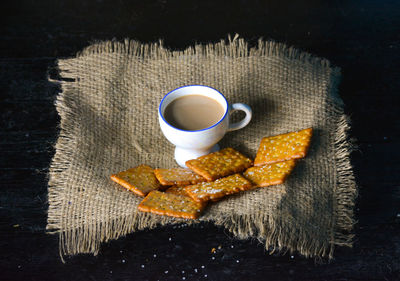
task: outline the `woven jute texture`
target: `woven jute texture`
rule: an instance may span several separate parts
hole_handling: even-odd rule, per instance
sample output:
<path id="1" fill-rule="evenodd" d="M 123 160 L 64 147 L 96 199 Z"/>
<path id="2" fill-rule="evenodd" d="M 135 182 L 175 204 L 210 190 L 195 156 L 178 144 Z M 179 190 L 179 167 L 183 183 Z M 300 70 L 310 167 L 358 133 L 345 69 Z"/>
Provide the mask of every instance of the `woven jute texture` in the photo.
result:
<path id="1" fill-rule="evenodd" d="M 353 209 L 356 188 L 349 156 L 351 147 L 347 137 L 348 121 L 343 112 L 343 104 L 337 93 L 340 71 L 325 60 L 275 42 L 259 40 L 257 47 L 249 47 L 245 40 L 235 37 L 215 44 L 197 45 L 182 51 L 169 51 L 161 43 L 143 44 L 132 40 L 103 42 L 89 46 L 75 57 L 58 61 L 61 89 L 56 105 L 60 118 L 60 131 L 50 169 L 48 194 L 49 202 L 47 230 L 51 233 L 59 233 L 61 256 L 83 253 L 98 253 L 102 243 L 139 230 L 170 224 L 209 221 L 226 228 L 238 239 L 255 238 L 264 244 L 269 253 L 275 250 L 297 252 L 307 257 L 332 257 L 335 245 L 352 246 Z M 177 166 L 174 160 L 174 147 L 164 138 L 159 127 L 157 112 L 159 103 L 164 95 L 175 88 L 192 84 L 208 85 L 221 91 L 230 103 L 241 102 L 250 105 L 253 110 L 253 119 L 246 128 L 226 134 L 220 143 L 220 147 L 232 147 L 254 159 L 261 137 L 312 127 L 315 131 L 307 158 L 299 161 L 292 174 L 284 184 L 268 188 L 261 188 L 231 196 L 209 206 L 198 221 L 190 221 L 138 212 L 137 206 L 141 199 L 110 180 L 110 174 L 142 164 L 168 168 Z"/>

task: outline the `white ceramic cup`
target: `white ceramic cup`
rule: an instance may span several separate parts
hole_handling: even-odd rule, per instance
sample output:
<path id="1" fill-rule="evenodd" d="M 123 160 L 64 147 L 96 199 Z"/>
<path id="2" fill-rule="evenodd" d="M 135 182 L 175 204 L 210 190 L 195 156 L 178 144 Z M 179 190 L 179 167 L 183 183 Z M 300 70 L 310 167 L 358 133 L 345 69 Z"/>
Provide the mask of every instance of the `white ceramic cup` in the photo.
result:
<path id="1" fill-rule="evenodd" d="M 170 142 L 176 146 L 175 151 L 175 161 L 182 167 L 186 167 L 185 163 L 187 160 L 194 159 L 200 156 L 208 154 L 219 150 L 218 142 L 222 139 L 226 132 L 237 130 L 246 126 L 250 121 L 252 117 L 252 110 L 248 105 L 240 103 L 236 103 L 229 105 L 225 97 L 217 90 L 207 86 L 197 85 L 190 85 L 178 88 L 166 94 L 160 103 L 158 113 L 159 121 L 161 129 L 164 135 Z M 207 128 L 199 130 L 191 131 L 179 129 L 169 124 L 164 117 L 164 112 L 167 106 L 174 100 L 187 95 L 202 95 L 213 99 L 219 103 L 224 109 L 224 115 L 218 122 Z M 244 111 L 246 115 L 242 120 L 236 123 L 230 123 L 230 114 L 238 110 Z"/>

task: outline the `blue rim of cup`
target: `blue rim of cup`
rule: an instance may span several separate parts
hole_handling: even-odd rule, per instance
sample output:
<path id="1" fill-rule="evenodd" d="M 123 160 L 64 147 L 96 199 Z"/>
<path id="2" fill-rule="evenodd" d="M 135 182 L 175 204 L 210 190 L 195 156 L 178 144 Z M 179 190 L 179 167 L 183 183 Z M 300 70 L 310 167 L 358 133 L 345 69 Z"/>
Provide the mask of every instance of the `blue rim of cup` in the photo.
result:
<path id="1" fill-rule="evenodd" d="M 228 111 L 229 107 L 228 102 L 224 95 L 214 88 L 208 86 L 196 84 L 192 84 L 194 85 L 187 85 L 179 87 L 169 92 L 164 96 L 159 105 L 159 113 L 162 119 L 166 124 L 175 129 L 180 131 L 187 132 L 198 132 L 208 130 L 216 126 L 220 123 L 222 122 L 228 113 Z M 209 88 L 215 91 L 223 97 L 226 103 L 226 109 L 224 114 L 218 122 L 209 127 L 203 129 L 190 131 L 191 130 L 183 130 L 175 127 L 166 121 L 161 111 L 161 106 L 163 103 L 166 97 L 173 92 L 174 92 L 182 88 L 191 87 L 193 86 L 197 86 Z"/>

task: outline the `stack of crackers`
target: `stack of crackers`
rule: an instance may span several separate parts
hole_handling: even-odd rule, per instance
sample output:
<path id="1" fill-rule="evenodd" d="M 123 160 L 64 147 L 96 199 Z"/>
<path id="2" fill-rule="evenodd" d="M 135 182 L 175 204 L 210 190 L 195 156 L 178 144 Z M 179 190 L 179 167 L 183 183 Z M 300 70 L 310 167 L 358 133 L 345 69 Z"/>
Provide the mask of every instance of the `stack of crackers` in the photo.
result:
<path id="1" fill-rule="evenodd" d="M 186 162 L 187 169 L 180 168 L 164 169 L 153 169 L 145 164 L 111 175 L 111 179 L 139 196 L 145 197 L 137 207 L 140 211 L 182 218 L 195 219 L 199 217 L 209 201 L 217 201 L 228 195 L 255 188 L 265 187 L 273 185 L 282 184 L 295 166 L 296 160 L 305 157 L 311 140 L 312 128 L 275 136 L 263 138 L 261 142 L 254 162 L 249 158 L 232 148 L 227 148 Z"/>

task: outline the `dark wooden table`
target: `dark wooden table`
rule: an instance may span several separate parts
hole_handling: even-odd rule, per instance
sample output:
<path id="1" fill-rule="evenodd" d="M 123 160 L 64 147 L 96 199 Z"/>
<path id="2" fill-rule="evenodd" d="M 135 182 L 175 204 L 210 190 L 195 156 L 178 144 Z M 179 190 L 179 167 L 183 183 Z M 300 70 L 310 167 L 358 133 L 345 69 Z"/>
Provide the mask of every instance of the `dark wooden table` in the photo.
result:
<path id="1" fill-rule="evenodd" d="M 3 4 L 0 10 L 0 154 L 0 280 L 393 280 L 400 279 L 400 123 L 399 119 L 400 65 L 400 1 L 378 1 L 284 1 L 168 1 L 48 0 L 36 1 L 22 0 Z M 213 42 L 236 32 L 253 44 L 260 37 L 277 40 L 326 58 L 342 69 L 343 78 L 340 87 L 340 92 L 353 123 L 351 134 L 356 140 L 359 149 L 351 155 L 359 187 L 359 195 L 355 211 L 358 220 L 354 248 L 337 248 L 334 261 L 318 263 L 295 254 L 269 255 L 257 241 L 234 239 L 222 229 L 206 224 L 193 227 L 167 227 L 136 233 L 103 245 L 99 256 L 84 255 L 68 258 L 66 264 L 61 263 L 58 252 L 58 237 L 45 234 L 47 203 L 47 171 L 54 152 L 53 145 L 57 138 L 59 118 L 55 110 L 54 101 L 59 89 L 47 82 L 47 71 L 59 57 L 69 57 L 96 40 L 132 38 L 145 42 L 152 42 L 162 38 L 171 49 L 182 49 L 196 42 Z M 217 248 L 217 253 L 211 254 L 211 248 Z"/>

